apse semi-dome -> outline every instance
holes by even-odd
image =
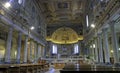
[[[78,36],[76,32],[72,29],[67,27],[63,27],[58,29],[52,34],[51,39],[51,41],[55,43],[64,44],[69,44],[78,42]]]

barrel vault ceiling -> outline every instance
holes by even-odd
[[[56,30],[61,27],[69,27],[76,31],[78,34],[79,35],[83,34],[82,33],[83,26],[84,22],[83,19],[84,21],[84,16],[86,12],[85,13],[85,8],[86,0],[35,0],[38,4],[38,5],[42,11],[42,13],[44,16],[46,20],[47,26],[47,33],[48,37],[50,35]]]

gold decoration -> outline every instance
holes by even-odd
[[[52,41],[53,43],[64,44],[70,44],[78,42],[78,40],[83,40],[83,36],[81,36],[79,37],[77,33],[72,29],[67,27],[63,27],[58,29],[52,34],[51,38],[50,36],[46,38],[48,42],[49,41]]]

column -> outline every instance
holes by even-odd
[[[97,40],[96,38],[97,42],[96,40],[97,44],[97,48],[98,58],[98,63],[100,63],[100,58],[99,49],[100,51],[99,44],[99,36],[97,34]]]
[[[6,63],[10,63],[10,56],[11,48],[12,38],[13,28],[10,27],[7,38],[7,43],[5,53],[5,61]]]
[[[90,56],[90,50],[89,43],[87,43],[88,52],[88,56]]]
[[[94,50],[95,49],[93,45],[94,44],[93,41],[93,39],[90,46],[91,48],[92,59],[94,60],[95,59],[95,55]]]
[[[79,48],[79,55],[81,55],[81,42],[79,40],[78,44]],[[87,49],[88,49],[88,48],[87,47]]]
[[[53,43],[51,41],[50,45],[50,49],[51,51],[50,52],[51,56],[50,57],[54,56],[52,55]],[[62,47],[61,46],[61,48],[62,48]]]
[[[43,46],[43,56],[45,59],[46,55],[46,53],[47,49],[46,51],[47,47],[45,46]]]
[[[42,56],[44,59],[45,52],[45,48],[46,47],[42,46]]]
[[[30,62],[33,62],[32,52],[33,46],[33,42],[34,41],[30,40],[30,58],[29,56],[30,60],[29,58]]]
[[[41,58],[43,58],[43,46],[41,44]]]
[[[35,41],[34,43],[34,61],[36,64],[37,60],[37,46]]]
[[[100,63],[103,63],[103,55],[102,42],[102,38],[101,34],[98,34],[99,42],[98,41],[99,45],[99,53]]]
[[[90,43],[88,44],[89,48],[89,54],[91,58],[92,50],[91,52],[91,47]]]
[[[38,51],[37,55],[38,53],[38,58],[42,57],[41,56],[41,47],[38,43]]]
[[[17,50],[17,63],[20,63],[20,58],[21,48],[21,44],[22,36],[20,31],[18,34],[18,39],[17,43],[18,41]]]
[[[110,24],[111,34],[112,40],[112,44],[114,52],[114,62],[116,63],[120,62],[119,61],[118,48],[117,37],[116,36],[115,27],[115,25],[114,27],[115,23],[116,22],[112,21],[108,24]]]
[[[24,63],[27,63],[27,59],[28,49],[28,42],[27,44],[28,40],[28,36],[26,34],[25,38],[24,49]]]
[[[107,29],[108,28],[103,28],[102,32],[103,30],[103,45],[104,43],[103,47],[104,45],[105,58],[105,63],[110,63],[110,55],[108,42]]]
[[[97,63],[98,61],[98,45],[97,40],[98,38],[96,36],[95,41],[95,59]]]
[[[37,42],[37,59],[39,59],[39,51],[38,53],[39,49],[39,44]]]

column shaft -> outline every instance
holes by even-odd
[[[41,46],[41,56],[43,59],[43,46]]]
[[[38,53],[39,49],[39,44],[37,42],[37,52],[36,50],[37,54],[37,59],[39,59],[39,53],[38,55],[39,51]]]
[[[41,47],[42,46],[38,45],[38,58],[42,57],[41,56]]]
[[[91,44],[89,44],[89,54],[92,56]]]
[[[107,28],[104,28],[103,31],[103,40],[104,38],[103,42],[104,46],[104,50],[105,54],[104,53],[105,57],[105,61],[106,63],[110,63],[110,56],[108,43]]]
[[[34,42],[34,61],[36,64],[37,60],[37,51],[36,42]]]
[[[102,42],[101,33],[99,36],[99,51],[100,63],[103,63],[103,51],[102,46]]]
[[[18,40],[17,53],[17,63],[20,63],[20,57],[21,53],[20,55],[21,51],[21,43],[22,37],[21,32],[19,32],[18,36]]]
[[[46,47],[42,46],[42,55],[43,59],[45,55],[45,48]]]
[[[95,40],[95,57],[97,63],[98,61],[98,48],[97,37]]]
[[[27,63],[27,58],[28,50],[28,46],[27,41],[28,43],[28,36],[25,36],[25,40],[24,49],[24,63]]]
[[[30,58],[29,56],[30,60],[29,58],[30,61],[31,63],[33,58],[32,55],[33,44],[32,40],[30,40]]]
[[[8,31],[7,43],[5,53],[5,62],[10,63],[10,58],[11,48],[12,38],[13,28],[10,27],[9,32]]]
[[[94,45],[93,39],[92,42],[91,47],[92,45],[91,49],[92,51],[93,61],[95,58],[95,49],[93,43]]]
[[[117,63],[119,62],[119,60],[118,49],[117,36],[116,38],[115,26],[114,27],[115,22],[114,21],[110,22],[111,35],[112,39],[112,44],[114,52],[114,59],[115,61],[113,62]]]

